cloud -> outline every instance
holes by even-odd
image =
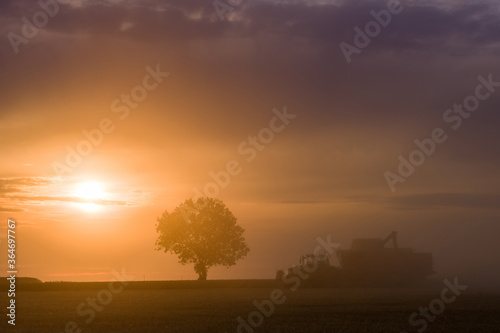
[[[90,203],[102,205],[130,205],[124,201],[119,201],[99,199],[95,200],[96,199],[89,199],[74,197],[63,197],[41,196],[9,196],[5,198],[7,199],[16,201],[27,202],[60,202],[83,203]]]
[[[103,104],[91,105],[85,112],[85,117],[98,119],[109,112],[109,102],[124,91],[120,84],[127,81],[127,75],[155,59],[176,76],[162,92],[156,92],[146,112],[134,114],[135,129],[126,136],[129,125],[124,124],[114,136],[120,145],[146,155],[146,147],[168,151],[169,157],[188,163],[185,152],[176,153],[178,137],[197,155],[189,156],[199,168],[190,165],[191,174],[207,175],[208,160],[219,158],[211,152],[219,149],[235,153],[234,144],[257,131],[268,122],[270,108],[285,103],[302,118],[264,153],[281,154],[274,162],[278,171],[254,163],[233,186],[244,186],[246,195],[259,196],[270,178],[277,185],[275,191],[267,189],[270,201],[308,202],[330,200],[347,193],[364,189],[388,191],[382,173],[397,165],[397,156],[414,150],[413,139],[427,136],[434,127],[443,126],[441,116],[445,110],[474,91],[478,75],[486,75],[496,68],[496,57],[482,59],[482,54],[500,54],[496,43],[500,42],[498,5],[493,2],[412,1],[370,45],[353,65],[347,66],[338,45],[342,41],[353,42],[354,26],[361,26],[371,19],[370,11],[386,8],[386,1],[369,1],[351,0],[333,4],[328,1],[246,1],[236,8],[232,20],[219,21],[210,0],[148,1],[83,1],[77,6],[61,6],[61,12],[51,20],[46,29],[51,33],[26,46],[28,53],[24,53],[28,66],[18,57],[11,61],[13,70],[0,83],[0,87],[9,92],[13,90],[11,82],[26,68],[37,68],[35,78],[23,83],[22,94],[8,93],[12,107],[3,109],[19,115],[18,106],[26,100],[24,92],[30,91],[45,102],[68,95],[68,102],[48,106],[43,118],[35,127],[47,131],[36,136],[27,130],[15,134],[35,141],[66,133],[80,133],[81,122],[72,118],[84,115],[76,110],[87,100],[104,100]],[[404,186],[421,182],[424,186],[437,180],[458,183],[472,163],[477,171],[474,180],[490,178],[500,158],[498,142],[498,112],[489,112],[500,108],[498,98],[493,97],[457,132],[424,168],[436,167],[435,174],[422,176],[425,170]],[[19,16],[31,12],[24,7],[23,11],[5,10],[0,15],[19,22]],[[26,1],[8,1],[11,9],[31,5]],[[48,202],[54,193],[36,193]],[[62,152],[72,137],[56,148]],[[185,128],[196,131],[196,135],[187,135]],[[51,42],[58,43],[59,48],[50,48]],[[116,158],[110,147],[109,158]],[[125,169],[134,162],[126,160]],[[154,163],[169,165],[166,160]],[[99,79],[99,90],[94,84]],[[66,124],[60,119],[67,116]],[[17,186],[17,191],[27,190]]]
[[[500,209],[500,194],[485,194],[463,193],[431,193],[429,194],[424,194],[400,196],[389,200],[389,203],[397,209],[431,209],[448,207],[457,208],[488,209]]]
[[[23,186],[36,186],[47,185],[53,183],[53,180],[47,178],[39,177],[15,177],[11,178],[0,178],[0,186],[18,186],[16,185]]]
[[[26,210],[22,209],[14,208],[10,208],[0,207],[0,212],[23,212]]]
[[[387,8],[387,2],[382,0],[332,2],[308,1],[279,2],[269,1],[248,1],[236,7],[231,21],[220,21],[211,1],[199,0],[179,0],[159,1],[85,1],[76,6],[61,6],[59,15],[52,19],[47,29],[60,35],[79,35],[84,34],[103,35],[160,42],[203,40],[209,38],[254,38],[262,34],[271,34],[285,38],[302,38],[314,43],[330,43],[333,49],[342,41],[352,42],[354,35],[353,26],[362,26],[371,19],[370,12]],[[425,1],[406,3],[403,14],[393,18],[393,22],[371,47],[372,49],[417,50],[423,51],[432,46],[438,50],[459,49],[472,45],[479,46],[493,45],[500,42],[500,19],[498,15],[498,5],[491,1],[484,1],[454,5]],[[20,17],[40,9],[31,1],[5,1],[0,17],[14,19],[18,17],[16,30],[21,27]],[[484,50],[470,49],[467,52],[484,52]]]
[[[49,178],[37,177],[14,177],[12,178],[0,178],[0,197],[8,193],[17,193],[28,192],[27,189],[31,187],[35,187],[46,186],[55,182]]]

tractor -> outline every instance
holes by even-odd
[[[337,250],[338,267],[330,264],[330,258],[325,254],[308,254],[301,257],[299,266],[295,266],[284,272],[282,281],[285,283],[292,280],[294,276],[301,279],[300,287],[364,286],[392,286],[407,285],[419,280],[423,280],[434,273],[432,254],[416,252],[412,249],[398,247],[397,232],[393,232],[384,239],[372,238],[353,240],[350,249]],[[386,246],[392,242],[391,246]]]

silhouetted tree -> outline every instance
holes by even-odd
[[[221,265],[228,267],[235,265],[236,261],[246,256],[249,251],[243,235],[244,229],[237,224],[237,219],[221,200],[210,198],[200,198],[195,201],[190,198],[177,207],[170,213],[166,211],[158,219],[157,230],[159,236],[156,242],[157,249],[172,253],[177,255],[181,264],[193,263],[195,271],[198,275],[200,280],[206,280],[208,269],[214,266]]]

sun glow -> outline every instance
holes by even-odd
[[[98,203],[99,200],[103,200],[105,195],[104,189],[101,183],[95,182],[84,182],[86,183],[81,183],[77,185],[74,195],[79,198],[83,199],[84,202],[76,204],[81,208],[86,211],[91,212],[98,211],[103,206]]]

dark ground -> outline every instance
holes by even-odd
[[[89,298],[95,298],[99,291],[107,288],[108,283],[70,284],[40,284],[31,291],[19,291],[16,298],[17,306],[16,326],[5,329],[7,317],[3,314],[2,332],[57,333],[65,332],[65,324],[73,320],[82,332],[237,332],[237,317],[247,318],[250,313],[256,309],[252,302],[267,300],[274,287],[274,281],[209,281],[205,284],[193,281],[149,283],[135,282],[130,284],[121,292],[113,295],[113,299],[88,323],[84,322],[90,315],[78,315],[77,306]],[[430,288],[400,288],[394,289],[378,288],[310,289],[303,289],[293,292],[279,286],[285,292],[286,300],[284,304],[276,305],[275,310],[254,332],[393,332],[417,332],[421,325],[413,327],[409,325],[409,316],[421,307],[427,307],[432,300],[440,297],[443,285]],[[489,295],[470,292],[461,295],[428,325],[425,332],[500,332],[500,295]],[[2,309],[7,304],[3,300]],[[252,331],[241,329],[246,333]]]

